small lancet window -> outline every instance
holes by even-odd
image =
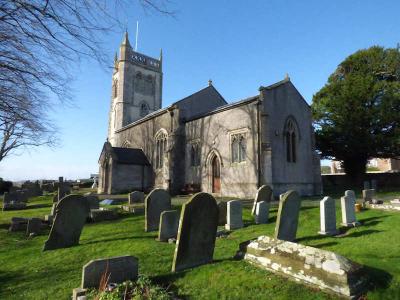
[[[286,152],[287,162],[291,162],[295,163],[297,159],[296,155],[297,147],[296,142],[297,144],[296,127],[294,120],[290,119],[286,122],[285,129],[285,134]]]
[[[156,169],[159,169],[163,167],[164,165],[164,155],[166,151],[167,147],[167,134],[164,132],[162,131],[157,134],[155,139],[156,143],[155,164]]]
[[[140,107],[140,116],[143,117],[147,115],[148,113],[149,115],[149,105],[145,102],[141,102]]]
[[[190,165],[193,166],[199,166],[200,164],[200,148],[198,144],[192,144],[190,148]]]

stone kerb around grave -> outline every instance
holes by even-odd
[[[358,296],[364,293],[367,287],[367,277],[362,266],[336,253],[291,242],[271,238],[267,236],[261,236],[256,240],[251,241],[245,248],[240,249],[240,256],[244,256],[245,260],[261,268],[280,275],[293,279],[297,282],[305,283],[321,289],[338,294],[343,297],[354,299]]]
[[[252,209],[251,214],[254,215],[256,210],[256,206],[258,202],[265,201],[268,205],[272,201],[273,195],[272,189],[268,186],[266,185],[262,185],[257,191],[256,195],[254,200]]]
[[[212,262],[215,244],[216,235],[218,224],[218,216],[219,212],[217,203],[214,197],[209,194],[201,192],[194,195],[182,206],[178,232],[172,267],[172,272],[175,272]]]
[[[50,231],[49,236],[44,245],[43,251],[73,246],[79,244],[80,235],[90,210],[89,204],[86,198],[80,195],[68,195],[59,201],[56,207],[56,212],[53,224]]]
[[[160,216],[163,211],[171,210],[171,198],[168,192],[162,189],[154,189],[149,193],[145,199],[145,231],[148,232],[154,231],[158,231],[159,228]]]

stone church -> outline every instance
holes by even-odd
[[[322,194],[320,161],[315,148],[310,107],[288,77],[272,85],[260,87],[253,96],[234,103],[228,103],[210,81],[206,87],[166,107],[162,107],[162,83],[163,79],[162,66],[162,52],[158,60],[134,51],[130,45],[127,32],[120,47],[119,56],[115,57],[112,79],[112,92],[107,140],[103,147],[99,160],[99,193],[116,193],[134,190],[148,190],[155,187],[160,187],[169,190],[171,194],[181,194],[202,191],[224,196],[253,198],[259,186],[266,184],[272,187],[276,196],[292,188],[303,195]]]

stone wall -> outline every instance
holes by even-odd
[[[213,155],[217,155],[220,160],[221,166],[220,170],[221,180],[221,194],[225,196],[248,197],[254,197],[257,190],[258,183],[257,168],[258,164],[257,131],[257,111],[256,103],[255,101],[230,109],[226,110],[186,123],[186,145],[185,184],[200,185],[203,192],[212,193],[211,162]],[[231,140],[232,134],[244,133],[246,140],[246,161],[238,163],[232,163],[231,144]],[[200,157],[200,166],[190,166],[190,148],[193,142],[201,144]]]
[[[262,88],[260,92],[263,102],[263,110],[261,114],[262,134],[262,147],[263,184],[267,184],[272,186],[275,196],[285,192],[290,189],[298,191],[302,195],[310,195],[321,194],[321,183],[320,162],[315,151],[314,138],[314,133],[312,127],[311,111],[309,106],[301,95],[293,85],[288,78],[279,85],[275,87]],[[286,154],[285,128],[288,118],[294,119],[296,136],[296,162],[288,162]]]
[[[369,181],[373,180],[377,180],[377,184],[378,190],[387,188],[400,187],[400,172],[395,172],[393,173],[366,173],[364,179],[365,180]],[[346,188],[350,188],[351,184],[345,174],[322,174],[322,180],[324,189],[330,189],[340,187]],[[362,186],[357,187],[362,189]]]
[[[117,164],[114,162],[112,170],[112,185],[111,193],[117,193],[136,190],[142,191],[146,191],[150,190],[153,185],[153,181],[152,170],[150,166],[137,165],[123,164]]]

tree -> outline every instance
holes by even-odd
[[[317,149],[321,152],[322,157],[334,159],[341,161],[347,175],[355,181],[360,180],[365,173],[368,159],[373,158],[400,158],[400,54],[399,49],[386,48],[375,46],[368,49],[358,51],[346,58],[329,78],[327,84],[313,97],[312,110],[315,123]]]
[[[107,65],[100,38],[117,26],[121,27],[120,16],[129,2],[135,2],[141,4],[144,8],[168,15],[174,14],[167,10],[163,0],[110,1],[100,0],[0,0],[0,136],[2,140],[0,144],[0,161],[13,152],[24,147],[30,147],[44,145],[54,145],[57,130],[48,114],[52,106],[69,102],[73,98],[70,93],[71,67],[82,59],[89,58],[94,59],[105,67]]]

